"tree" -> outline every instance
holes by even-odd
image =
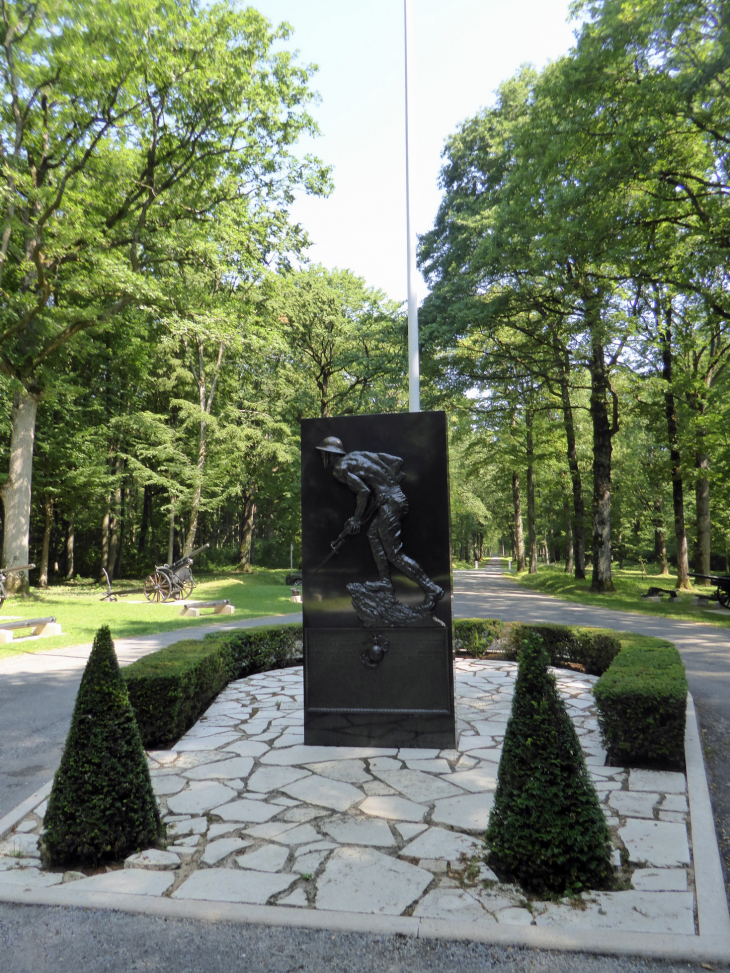
[[[0,148],[5,175],[0,253],[0,281],[7,299],[0,313],[0,372],[15,381],[9,475],[1,490],[5,511],[4,564],[27,561],[32,455],[37,406],[50,379],[54,354],[77,334],[107,322],[123,323],[125,308],[166,303],[156,281],[168,258],[168,239],[177,226],[206,227],[222,206],[233,207],[239,220],[258,227],[252,237],[266,256],[292,244],[285,211],[295,185],[319,193],[327,188],[327,172],[313,159],[298,162],[289,150],[301,132],[315,129],[304,108],[311,95],[307,86],[312,69],[297,66],[288,51],[273,52],[274,44],[289,35],[286,26],[272,31],[268,22],[251,8],[239,13],[227,2],[203,8],[191,0],[168,6],[157,0],[117,0],[112,4],[95,0],[27,0],[2,7],[4,37],[0,65],[7,94],[0,110]]]

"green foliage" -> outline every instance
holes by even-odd
[[[524,640],[510,718],[506,731],[494,802],[486,837],[491,852],[489,862],[501,876],[515,878],[528,890],[537,893],[576,893],[588,888],[604,888],[611,877],[609,832],[594,788],[587,770],[577,735],[558,693],[554,677],[548,671],[549,658],[540,638],[534,635]]]
[[[514,624],[509,628],[508,653],[510,658],[519,658],[527,642],[534,637],[540,638],[550,659],[550,665],[560,667],[570,663],[584,666],[586,672],[592,675],[601,675],[607,670],[621,649],[621,642],[614,634],[583,628],[577,628],[555,625],[536,625]]]
[[[685,671],[679,652],[669,642],[633,635],[631,645],[625,646],[598,682],[594,690],[597,705],[599,725],[610,760],[619,765],[641,765],[653,762],[683,769],[687,686]]]
[[[458,619],[454,621],[454,647],[455,651],[465,652],[476,658],[482,658],[487,655],[493,642],[501,637],[505,628],[504,624],[501,620],[472,618],[474,619]]]
[[[253,628],[229,634],[213,635],[202,640],[184,640],[143,658],[125,668],[123,674],[145,747],[163,747],[173,743],[200,717],[212,700],[230,681],[250,675],[299,663],[297,648],[301,647],[302,631],[299,625]]]
[[[118,859],[158,843],[164,833],[138,728],[116,657],[109,628],[105,626],[98,631],[80,686],[60,767],[56,774],[44,821],[43,849],[46,860],[51,866],[72,864],[95,865],[104,859]]]

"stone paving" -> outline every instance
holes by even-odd
[[[229,902],[388,916],[406,915],[490,925],[511,924],[695,935],[696,929],[686,780],[684,774],[606,767],[591,692],[596,677],[556,669],[558,686],[575,725],[614,839],[614,860],[627,887],[623,891],[586,893],[579,899],[550,902],[530,901],[518,887],[501,884],[483,861],[483,837],[492,804],[503,737],[510,711],[517,665],[500,661],[458,660],[456,666],[458,748],[451,751],[303,746],[302,730],[302,671],[295,668],[266,673],[231,683],[172,751],[149,753],[152,780],[168,827],[168,848],[134,854],[121,867],[88,877],[79,872],[46,872],[39,867],[38,842],[45,802],[28,815],[0,846],[0,888],[39,889],[74,881],[74,889],[214,902]]]

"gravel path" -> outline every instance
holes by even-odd
[[[699,964],[671,964],[633,959],[496,947],[473,943],[447,942],[266,927],[202,923],[183,920],[167,920],[104,911],[6,905],[0,904],[0,970],[4,973],[56,973],[60,970],[81,969],[88,973],[192,973],[329,973],[484,973],[491,970],[506,973],[676,973],[702,969]],[[727,968],[708,964],[705,968],[724,972]]]

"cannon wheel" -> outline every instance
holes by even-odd
[[[192,594],[194,587],[194,582],[192,578],[189,578],[182,582],[180,593],[180,597],[183,599],[187,599]]]
[[[157,603],[166,601],[170,596],[172,589],[171,581],[168,575],[161,571],[156,571],[145,579],[143,588],[144,594],[148,601]]]
[[[6,592],[3,584],[0,580],[0,607],[1,609],[6,599]]]
[[[721,605],[726,608],[730,607],[730,591],[723,589],[718,589],[718,600]]]

